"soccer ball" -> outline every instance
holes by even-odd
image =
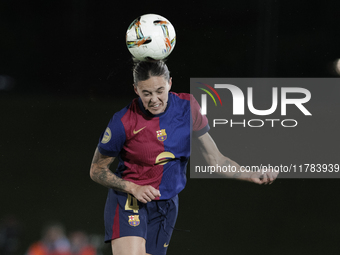
[[[133,56],[138,60],[144,61],[151,60],[160,60],[168,57],[174,48],[176,43],[176,37],[175,30],[171,23],[165,18],[159,15],[153,14],[147,14],[139,17],[132,22],[128,28],[126,34],[126,42],[128,49]]]

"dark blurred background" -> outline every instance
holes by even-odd
[[[132,87],[132,62],[125,44],[125,33],[128,26],[136,17],[148,13],[157,13],[169,19],[176,29],[177,43],[167,62],[173,77],[173,91],[189,93],[190,77],[340,77],[335,65],[340,57],[339,1],[276,1],[272,0],[242,1],[203,1],[128,2],[86,0],[46,1],[1,0],[0,5],[0,163],[0,254],[24,254],[31,243],[40,239],[43,226],[51,220],[63,223],[68,233],[79,229],[88,233],[97,245],[99,254],[110,254],[109,247],[97,244],[103,233],[103,210],[107,190],[89,179],[89,171],[91,160],[100,135],[114,112],[122,108],[135,96]],[[336,179],[279,179],[270,187],[228,180],[189,179],[187,187],[180,195],[180,212],[176,227],[185,231],[175,231],[167,254],[339,254],[340,246],[338,240],[340,224],[337,219],[340,211],[338,198],[340,180]],[[237,147],[232,153],[241,164],[244,147]],[[12,247],[11,253],[5,253],[5,244],[10,231]],[[231,144],[236,143],[239,137],[230,137]],[[326,154],[330,148],[316,148]],[[252,144],[250,152],[261,149]],[[340,163],[336,162],[304,162],[309,163]],[[338,118],[340,112],[334,112],[334,118]],[[284,157],[284,151],[274,151]]]

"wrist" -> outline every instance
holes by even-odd
[[[126,192],[133,195],[135,194],[136,190],[136,189],[140,186],[132,182],[128,181],[125,182],[127,182],[126,185]]]
[[[252,182],[252,174],[254,173],[248,172],[239,172],[237,173],[233,176],[234,178],[239,180],[244,181]]]

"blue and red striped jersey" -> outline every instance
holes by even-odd
[[[99,152],[104,155],[114,157],[118,157],[119,161],[115,174],[125,180],[133,182],[139,185],[150,185],[160,190],[161,197],[156,199],[168,199],[173,197],[179,193],[185,187],[186,181],[186,169],[190,154],[190,140],[192,135],[197,136],[201,136],[209,130],[208,120],[205,116],[201,115],[199,105],[192,95],[184,93],[177,94],[170,91],[166,110],[162,113],[157,115],[153,115],[144,109],[142,102],[140,98],[136,98],[126,107],[114,114],[105,131],[101,136],[98,146]]]

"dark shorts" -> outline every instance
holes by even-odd
[[[135,198],[129,194],[110,189],[107,199],[104,213],[105,229],[105,242],[109,242],[114,239],[127,236],[138,236],[144,238],[146,241],[146,252],[152,254],[166,254],[166,253],[177,217],[178,211],[178,195],[168,200],[156,200],[149,202],[146,204],[140,202]]]

